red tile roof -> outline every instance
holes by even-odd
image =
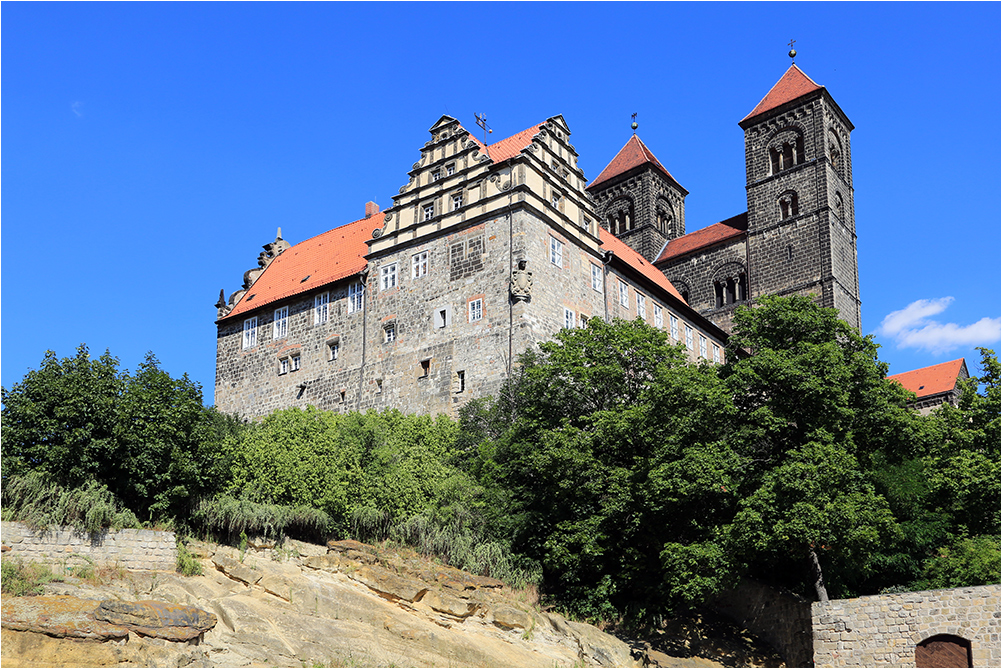
[[[748,228],[747,212],[672,240],[668,242],[655,262],[655,264],[677,257],[682,256],[715,244],[745,235]]]
[[[372,216],[338,227],[286,249],[267,267],[233,309],[224,319],[248,312],[289,297],[315,289],[359,273],[368,266],[364,256],[369,251],[365,241],[371,238],[373,229],[383,226],[383,212]]]
[[[633,249],[605,229],[600,228],[600,238],[603,249],[613,252],[614,256],[624,262],[649,280],[685,303],[681,295],[661,271],[656,268]]]
[[[823,88],[808,77],[793,63],[788,70],[759,103],[746,117],[742,119],[743,122],[758,115],[776,108],[799,97]]]
[[[516,134],[492,144],[488,148],[488,154],[494,163],[500,162],[516,156],[526,147],[532,142],[532,138],[539,132],[542,124],[538,124]]]
[[[636,135],[632,136],[624,146],[590,185],[586,188],[590,189],[598,184],[609,180],[636,167],[649,163],[655,166],[674,182],[678,183],[647,147]]]
[[[890,376],[886,379],[898,382],[907,390],[911,391],[921,398],[951,391],[955,388],[965,362],[963,358]]]

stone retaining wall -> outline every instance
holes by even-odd
[[[814,634],[814,660],[816,667],[916,667],[916,645],[935,635],[954,635],[970,642],[973,667],[1001,667],[1000,631],[1001,585],[983,586],[871,596],[812,604],[812,623]]]
[[[33,529],[20,523],[2,522],[2,543],[11,549],[3,555],[50,564],[55,568],[84,565],[89,561],[102,566],[117,566],[132,570],[175,570],[177,552],[175,534],[169,531],[159,531],[140,529],[105,530],[94,534],[77,531],[68,526],[53,526],[43,531]]]

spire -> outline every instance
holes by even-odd
[[[676,184],[679,184],[640,139],[635,133],[600,174],[587,188],[591,189],[597,185],[620,175],[632,169],[647,163],[652,165]]]
[[[792,62],[788,70],[759,103],[740,123],[744,122],[754,117],[774,109],[795,99],[824,88],[812,80]]]

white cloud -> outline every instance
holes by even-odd
[[[954,300],[953,296],[930,300],[923,299],[915,301],[903,309],[891,312],[883,320],[878,329],[879,334],[893,339],[898,348],[912,348],[926,350],[932,353],[940,353],[964,346],[968,347],[992,344],[1001,340],[1001,319],[985,317],[972,324],[963,326],[953,323],[944,323],[928,318],[943,312]]]
[[[74,114],[78,117],[84,116],[81,110],[82,104],[80,101],[76,101],[71,104],[71,109]]]

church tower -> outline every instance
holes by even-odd
[[[688,191],[679,184],[638,137],[633,134],[626,144],[600,174],[586,189],[593,198],[601,226],[639,253],[650,262],[654,260],[667,241],[685,235],[685,212],[684,201]]]
[[[749,291],[753,298],[766,294],[783,295],[814,295],[823,306],[837,308],[841,318],[858,330],[861,326],[850,142],[852,124],[824,87],[817,84],[792,63],[786,73],[739,125],[744,131],[747,176]]]

